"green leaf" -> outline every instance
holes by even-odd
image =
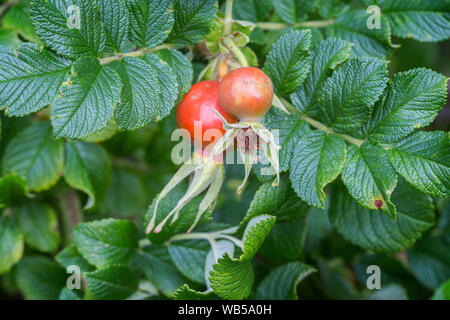
[[[50,125],[46,122],[38,122],[24,129],[11,140],[6,149],[2,161],[3,172],[16,174],[26,180],[28,191],[41,191],[46,190],[56,184],[60,177],[64,163],[64,148],[62,140],[53,140]]]
[[[72,290],[67,288],[63,288],[60,293],[58,300],[80,300],[80,299],[76,293]]]
[[[119,130],[116,122],[114,118],[112,118],[104,128],[97,132],[83,139],[84,141],[94,143],[98,143],[106,141],[114,137]]]
[[[346,156],[346,145],[343,139],[334,135],[329,135],[322,131],[316,130],[302,137],[298,140],[294,150],[291,162],[290,177],[293,188],[300,197],[309,204],[318,207],[324,207],[326,196],[323,189],[326,185],[335,180],[340,173],[344,165]]]
[[[227,253],[213,265],[213,269],[210,273],[210,278],[211,286],[215,293],[222,298],[227,299],[242,299],[246,297],[250,294],[254,279],[254,275],[251,263],[251,260],[256,253],[273,226],[276,218],[272,216],[264,215],[252,219],[248,224],[244,235],[242,255],[237,259],[230,257]]]
[[[143,60],[136,58],[125,58],[115,64],[114,67],[118,72],[124,85],[121,95],[121,101],[116,111],[117,124],[121,130],[134,130],[141,127],[153,121],[158,121],[167,116],[173,108],[178,95],[178,85],[177,80],[171,69],[163,60],[159,59],[156,55],[148,54]]]
[[[154,244],[148,246],[139,251],[136,257],[135,262],[136,267],[144,273],[146,278],[150,280],[160,290],[166,295],[170,296],[174,295],[178,288],[185,283],[185,279],[175,266],[172,260],[167,246],[161,246]]]
[[[198,283],[205,284],[204,270],[206,258],[210,247],[207,241],[196,240],[192,241],[177,241],[170,244],[169,250],[170,255],[175,265],[180,272],[189,279]]]
[[[359,256],[353,265],[353,269],[357,278],[362,286],[367,285],[368,275],[367,268],[372,265],[378,265],[382,271],[381,284],[381,288],[397,284],[406,289],[408,297],[414,300],[422,300],[428,298],[429,294],[415,279],[413,275],[402,262],[392,255],[380,254],[372,254],[368,255]]]
[[[321,243],[330,236],[332,229],[327,213],[328,211],[330,201],[328,196],[325,209],[321,209],[313,207],[309,212],[307,218],[307,230],[305,244],[305,251],[309,254],[314,251],[318,248],[320,248]]]
[[[120,168],[114,168],[111,183],[106,196],[99,208],[100,212],[116,216],[127,217],[131,216],[141,209],[144,195],[144,192],[142,184],[138,176]],[[133,190],[133,193],[128,191]]]
[[[157,55],[152,54],[148,54],[144,57],[144,61],[148,63],[151,67],[155,69],[157,73],[157,77],[160,89],[159,102],[159,110],[155,113],[157,114],[156,119],[158,121],[168,116],[175,105],[175,102],[178,96],[178,84],[177,79],[172,69],[164,60],[160,59]]]
[[[251,260],[255,256],[259,249],[262,244],[270,232],[276,220],[276,217],[265,214],[252,218],[248,223],[243,233],[243,244],[242,255],[240,256],[240,260]]]
[[[124,58],[114,64],[114,68],[118,71],[124,86],[121,93],[120,103],[115,112],[116,119],[119,129],[124,130],[133,130],[142,127],[151,121],[156,119],[156,110],[159,106],[159,96],[161,93],[161,89],[157,80],[157,71],[144,61],[137,58]]]
[[[450,300],[450,279],[449,279],[440,286],[434,293],[432,297],[432,300]]]
[[[250,42],[254,44],[260,45],[264,45],[269,42],[269,39],[262,29],[258,27],[256,27],[251,34],[250,38]]]
[[[23,258],[17,266],[16,273],[15,271],[16,282],[19,288],[23,293],[26,299],[31,300],[54,300],[58,299],[60,292],[64,286],[66,286],[67,275],[63,268],[48,258],[41,256],[29,256]]]
[[[239,231],[243,231],[251,219],[266,214],[283,218],[300,217],[306,215],[309,209],[309,206],[299,198],[292,189],[286,175],[283,175],[278,186],[272,186],[272,181],[263,183],[256,192],[245,217],[242,220],[239,226]]]
[[[136,226],[132,222],[125,220],[107,219],[78,224],[74,231],[74,242],[81,255],[91,264],[100,268],[112,265],[118,265],[127,266],[135,255],[138,244]]]
[[[335,259],[328,261],[321,259],[318,262],[318,268],[319,284],[322,293],[326,299],[341,300],[358,300],[362,297],[355,287],[354,280],[354,275],[345,263],[339,259]]]
[[[210,272],[210,276],[211,286],[216,294],[225,299],[229,299],[238,300],[246,298],[250,293],[254,279],[254,275],[251,263],[251,261],[243,260],[233,260],[226,253],[224,257],[219,259],[217,264],[212,265],[214,270]]]
[[[213,24],[218,8],[216,0],[191,0],[189,1],[177,1],[174,12],[175,21],[173,29],[169,36],[168,41],[169,42],[179,46],[185,46],[198,43],[208,34]]]
[[[275,262],[291,262],[299,259],[302,251],[303,251],[306,234],[306,217],[298,218],[292,221],[284,222],[277,222],[274,226],[261,247],[260,252],[266,257]],[[283,247],[283,251],[279,249]]]
[[[264,21],[268,18],[271,12],[272,8],[272,0],[238,0],[233,3],[233,16],[235,19],[253,22],[257,22]]]
[[[58,231],[58,220],[55,211],[49,206],[45,204],[33,201],[23,204],[14,210],[14,216],[18,225],[22,231],[26,242],[29,246],[43,252],[55,252],[61,241]]]
[[[382,99],[375,105],[372,117],[369,123],[369,136],[372,141],[384,143],[391,143],[405,137],[411,133],[417,128],[423,127],[429,125],[436,117],[441,108],[446,103],[447,89],[447,81],[446,77],[433,71],[423,68],[419,68],[394,75]]]
[[[381,288],[381,290],[376,291],[366,298],[369,300],[408,300],[408,297],[406,292],[404,288],[398,285],[394,284],[393,285],[389,285],[385,287]]]
[[[0,112],[0,153],[0,157],[3,158],[6,148],[11,140],[21,131],[25,128],[30,126],[31,122],[31,117],[8,117],[3,113]]]
[[[17,35],[14,31],[8,30],[0,29],[0,45],[4,47],[13,49],[17,48],[20,44],[21,42]]]
[[[23,202],[25,198],[26,186],[26,182],[21,178],[15,175],[7,175],[0,178],[0,207],[11,206],[18,204]]]
[[[311,51],[312,64],[310,73],[300,88],[290,96],[295,107],[302,113],[310,113],[317,112],[316,103],[317,105],[319,93],[330,71],[335,69],[339,65],[348,59],[350,55],[352,45],[348,42],[338,39],[329,39],[322,41]]]
[[[6,12],[2,18],[2,29],[12,30],[19,33],[21,37],[25,39],[36,43],[40,43],[39,37],[34,29],[29,11],[29,2],[28,1],[16,4],[8,10]]]
[[[278,142],[281,147],[279,151],[280,171],[283,172],[288,170],[292,156],[293,151],[299,139],[310,131],[308,124],[300,119],[297,115],[293,114],[289,115],[275,108],[273,108],[265,115],[264,122],[265,126],[273,131],[278,133]]]
[[[129,13],[127,6],[128,0],[96,0],[99,9],[100,17],[104,29],[106,40],[105,46],[109,51],[118,52],[122,52],[128,44],[129,18]]]
[[[178,289],[175,293],[175,299],[178,300],[218,300],[216,296],[211,292],[206,293],[193,290],[186,284],[183,285],[183,286]]]
[[[235,244],[228,240],[220,240],[215,242],[214,248],[211,246],[206,257],[204,269],[204,277],[206,284],[207,290],[211,289],[211,285],[209,277],[210,273],[213,269],[213,265],[218,262],[218,259],[223,257],[226,254],[233,257],[235,250]]]
[[[64,168],[64,177],[67,183],[74,188],[81,190],[89,195],[89,200],[84,208],[89,209],[95,208],[103,199],[106,195],[111,177],[112,172],[110,160],[107,153],[99,146],[95,144],[78,141],[66,142],[66,160]]]
[[[131,28],[130,32],[133,43],[141,47],[152,48],[163,43],[166,39],[171,31],[174,24],[174,15],[173,10],[174,0],[127,0],[130,13],[130,22]]]
[[[87,272],[94,271],[95,267],[88,263],[81,255],[78,251],[75,245],[71,244],[62,250],[55,256],[55,260],[63,267],[66,269],[70,266],[74,265],[79,267],[82,273]]]
[[[16,225],[12,217],[4,215],[0,219],[0,241],[1,245],[0,248],[0,274],[7,272],[14,265],[22,258],[24,247],[24,239],[23,235],[20,230]]]
[[[307,17],[307,13],[314,9],[314,0],[275,0],[273,5],[276,12],[284,21],[290,24],[294,24],[297,22],[305,21]]]
[[[354,44],[351,55],[352,57],[359,56],[370,56],[385,59],[391,55],[394,47],[391,41],[391,34],[389,24],[387,20],[384,16],[384,12],[380,19],[380,29],[368,29],[367,22],[372,14],[368,13],[364,10],[353,10],[341,16],[333,22],[334,23],[327,28],[327,33],[328,37],[336,37],[350,42]]]
[[[68,79],[60,88],[61,93],[55,100],[51,109],[51,117],[54,135],[58,137],[75,138],[84,138],[100,130],[105,127],[113,115],[114,109],[120,101],[120,93],[121,85],[120,78],[112,67],[105,65],[100,65],[97,59],[89,58],[82,58],[73,63],[72,72]]]
[[[450,193],[450,146],[448,133],[436,131],[434,132],[417,132],[402,140],[395,144],[392,149],[388,151],[389,159],[396,171],[400,174],[412,185],[424,193],[440,197],[449,197]]]
[[[418,192],[404,182],[401,182],[391,197],[397,208],[397,222],[381,212],[367,209],[361,207],[342,189],[332,195],[330,213],[330,219],[339,232],[348,240],[357,245],[365,249],[377,252],[395,252],[400,251],[412,245],[415,241],[421,237],[422,233],[430,228],[434,223],[434,205],[429,197]]]
[[[42,40],[59,54],[72,58],[83,55],[96,56],[100,56],[104,49],[106,36],[100,18],[98,7],[96,1],[84,0],[35,0],[32,4],[31,13],[33,23],[37,32],[41,36]],[[79,18],[77,15],[77,10],[70,11],[71,16],[69,16],[68,10],[71,5],[79,7]],[[73,24],[78,17],[79,19],[79,29],[76,24],[69,27],[69,21]]]
[[[305,79],[310,69],[311,63],[311,59],[308,55],[308,51],[311,41],[311,30],[295,30],[284,34],[274,43],[268,55],[264,68],[264,70],[272,80],[274,87],[274,91],[278,94],[290,94],[299,88]]]
[[[41,51],[37,45],[30,43],[22,43],[16,52],[9,49],[0,47],[0,106],[6,109],[6,113],[10,116],[22,116],[39,110],[51,104],[58,93],[58,88],[61,83],[67,76],[69,69],[69,61],[63,58],[59,57],[45,49]]]
[[[139,279],[132,271],[125,267],[115,266],[104,268],[92,272],[86,273],[85,276],[87,280],[90,293],[97,299],[106,300],[114,300],[125,299],[134,293],[138,289]]]
[[[156,55],[170,66],[177,79],[179,92],[178,97],[179,100],[190,90],[193,79],[193,70],[191,62],[180,52],[176,50],[170,49],[171,50],[164,49],[166,50],[160,50],[156,52]]]
[[[259,63],[258,58],[256,54],[251,48],[246,46],[247,47],[243,47],[241,50],[248,61],[250,67],[258,67],[259,65]]]
[[[420,41],[429,42],[441,41],[449,38],[450,34],[450,17],[448,12],[449,4],[447,0],[437,1],[409,0],[384,0],[381,4],[382,15],[386,17],[390,24],[394,35],[403,38],[412,38]],[[365,2],[374,2],[367,0]]]
[[[81,300],[77,294],[72,290],[67,288],[63,288],[60,293],[58,300]]]
[[[416,243],[416,244],[412,249],[408,251],[408,264],[411,270],[418,280],[425,286],[431,289],[436,289],[450,277],[450,244],[444,240],[444,236],[436,237],[429,236]],[[447,229],[446,233],[450,233],[450,229]]]
[[[390,216],[395,219],[396,213],[395,207],[390,200],[391,195],[397,184],[397,176],[390,163],[387,154],[385,150],[378,146],[365,142],[359,148],[354,145],[349,145],[347,160],[342,171],[342,179],[350,194],[354,198],[364,207],[376,210],[380,209]]]
[[[324,19],[336,18],[340,16],[347,11],[350,7],[351,6],[347,3],[351,1],[349,0],[320,0],[316,1],[316,7],[321,17],[326,18]]]
[[[335,72],[325,83],[320,93],[319,108],[319,118],[327,125],[340,133],[351,133],[359,128],[369,119],[372,107],[383,92],[387,81],[387,62],[379,59],[363,57],[351,59]]]
[[[264,278],[257,289],[255,298],[258,300],[293,300],[298,299],[296,289],[298,285],[301,281],[312,273],[316,271],[313,267],[297,262],[293,262],[281,266],[271,271],[269,275]]]

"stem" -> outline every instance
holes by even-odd
[[[280,99],[285,106],[286,106],[288,110],[299,115],[301,119],[308,123],[310,125],[315,128],[323,131],[327,133],[328,134],[332,134],[338,136],[342,138],[350,143],[354,144],[359,147],[366,141],[354,138],[348,135],[338,133],[333,130],[333,129],[326,126],[320,122],[313,119],[305,115],[300,113],[294,106],[284,99],[280,97]]]
[[[141,249],[146,247],[150,245],[151,245],[150,239],[149,241],[147,238],[143,238],[145,239],[141,239],[139,242],[139,248]]]
[[[229,36],[231,33],[233,20],[232,19],[232,12],[233,0],[226,0],[225,16],[224,23],[224,36]]]
[[[242,241],[234,237],[227,235],[220,234],[217,238],[221,239],[225,239],[230,241],[234,243],[237,246],[242,249],[243,247]]]
[[[223,40],[224,45],[227,47],[238,60],[242,67],[248,67],[249,65],[247,60],[244,54],[234,42],[231,38],[227,37],[226,36]]]
[[[214,244],[216,239],[225,239],[230,241],[234,243],[237,247],[243,248],[242,241],[226,233],[232,233],[236,231],[236,228],[232,228],[210,233],[200,233],[178,234],[169,239],[165,244],[169,244],[173,241],[188,240],[197,240],[201,239],[204,240],[208,240],[212,244]]]
[[[73,189],[66,191],[62,191],[58,193],[58,198],[60,209],[60,223],[63,243],[66,245],[70,244],[72,241],[72,233],[74,228],[78,223],[82,221],[82,211],[77,193]]]
[[[303,22],[301,22],[294,24],[279,23],[273,22],[265,22],[257,23],[256,26],[264,30],[282,30],[288,27],[312,27],[323,28],[328,26],[334,23],[334,20],[330,19],[331,20],[315,20]]]
[[[164,45],[158,46],[150,49],[146,48],[145,48],[135,51],[127,53],[118,53],[117,55],[109,57],[99,59],[100,64],[107,64],[117,60],[123,59],[121,58],[126,57],[137,57],[145,55],[145,54],[155,52],[160,50],[173,48],[173,46],[171,45],[166,44]]]
[[[187,240],[196,240],[200,239],[209,240],[210,236],[210,234],[208,233],[191,233],[187,234],[178,234],[174,236],[167,241],[167,244],[169,244],[174,241]]]
[[[349,142],[358,146],[359,148],[364,142],[364,140],[357,139],[347,135],[338,133],[336,132],[331,128],[327,127],[321,123],[313,119],[308,117],[305,115],[301,115],[300,118],[312,126],[320,130],[324,131],[328,134],[332,134],[340,137]]]
[[[238,228],[239,227],[231,227],[227,229],[225,229],[220,231],[221,234],[232,234],[237,232]]]

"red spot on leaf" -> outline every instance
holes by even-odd
[[[376,201],[375,199],[374,204],[377,209],[381,209],[383,205],[383,201],[379,199],[377,200]]]

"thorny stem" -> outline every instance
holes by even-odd
[[[145,55],[145,54],[155,52],[160,50],[173,48],[173,46],[168,44],[163,44],[165,45],[158,46],[150,49],[146,48],[126,53],[119,53],[114,56],[108,57],[103,58],[99,59],[100,64],[107,64],[117,60],[119,60],[125,57],[137,57]]]
[[[313,119],[305,115],[300,113],[294,106],[284,99],[280,97],[280,101],[286,106],[288,110],[299,115],[301,119],[308,123],[310,125],[315,128],[323,131],[327,133],[328,134],[332,134],[338,136],[351,143],[354,144],[359,147],[366,141],[364,140],[357,139],[348,135],[338,133],[333,130],[333,129],[326,126],[320,122]]]
[[[224,23],[224,36],[228,36],[231,34],[232,28],[232,21],[233,23],[232,16],[232,12],[233,0],[226,0],[225,16]]]
[[[272,22],[265,22],[257,23],[256,26],[264,30],[282,30],[288,27],[312,27],[323,28],[328,26],[334,23],[334,20],[330,19],[331,20],[315,20],[297,23],[295,24],[278,23]]]
[[[224,37],[223,39],[223,43],[232,53],[238,60],[242,67],[248,67],[249,65],[247,59],[243,53],[230,37]]]

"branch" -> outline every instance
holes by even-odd
[[[327,133],[328,134],[332,134],[338,136],[342,138],[348,142],[353,144],[359,147],[366,141],[364,140],[357,139],[348,135],[338,133],[333,130],[333,129],[326,126],[320,122],[313,119],[305,115],[300,113],[295,107],[286,100],[282,98],[278,99],[286,106],[288,110],[299,115],[299,117],[310,125],[315,128],[323,131]]]
[[[165,44],[164,45],[158,46],[150,49],[146,48],[131,52],[122,54],[123,53],[118,53],[117,55],[109,57],[99,59],[100,64],[107,64],[117,60],[119,60],[125,57],[135,57],[144,56],[145,54],[154,52],[165,49],[169,49],[174,47],[173,45]]]
[[[302,27],[312,27],[323,28],[328,26],[334,23],[334,20],[330,19],[331,20],[315,20],[297,23],[295,24],[278,23],[272,22],[266,22],[256,23],[256,27],[258,27],[264,30],[282,30],[288,27],[295,27],[293,28]]]
[[[166,242],[166,246],[167,245],[174,241],[187,240],[208,240],[213,248],[217,239],[225,239],[230,241],[234,243],[238,247],[243,248],[242,241],[228,234],[229,233],[234,231],[238,228],[233,228],[231,229],[227,229],[219,231],[207,233],[200,232],[185,234],[179,234],[175,235]]]
[[[231,33],[233,20],[232,19],[232,12],[233,0],[227,0],[226,3],[225,13],[224,26],[224,36],[229,36]]]
[[[82,221],[82,209],[79,200],[78,196],[75,190],[71,189],[67,191],[60,191],[57,198],[58,198],[60,210],[61,228],[62,238],[65,245],[72,243],[72,233],[74,228],[78,223]]]

